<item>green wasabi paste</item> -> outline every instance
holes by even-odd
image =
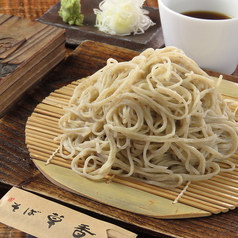
[[[80,0],[61,0],[61,6],[59,12],[59,14],[64,22],[69,24],[70,25],[82,25],[84,19],[84,15],[81,14],[81,5]]]

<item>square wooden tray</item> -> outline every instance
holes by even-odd
[[[78,46],[81,43],[86,40],[90,40],[105,43],[130,49],[134,50],[141,51],[149,47],[157,48],[161,48],[164,44],[158,8],[154,8],[145,6],[144,7],[149,13],[148,15],[151,19],[156,24],[148,29],[144,34],[138,35],[132,35],[120,37],[121,36],[114,36],[101,32],[94,26],[95,24],[96,17],[93,11],[93,9],[98,7],[100,0],[81,0],[82,12],[84,19],[83,26],[71,26],[68,24],[63,22],[61,17],[59,16],[58,12],[60,8],[60,2],[55,5],[39,18],[37,20],[43,23],[48,24],[66,29],[66,42],[69,44]]]
[[[65,30],[63,29],[22,18],[5,14],[0,14],[0,65],[1,69],[0,80],[0,118],[14,105],[18,102],[23,95],[34,87],[40,80],[44,76],[61,61],[65,58]]]

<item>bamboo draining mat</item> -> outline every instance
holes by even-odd
[[[227,173],[222,173],[207,181],[195,182],[191,183],[186,191],[177,204],[172,204],[184,187],[173,189],[165,189],[140,183],[136,183],[128,179],[127,180],[118,178],[114,179],[112,183],[112,188],[104,182],[100,183],[89,181],[71,171],[70,166],[70,161],[66,161],[56,154],[50,165],[45,165],[46,162],[58,147],[58,142],[53,139],[62,133],[58,127],[58,120],[64,113],[63,107],[65,107],[73,93],[74,88],[81,82],[78,80],[53,92],[38,105],[29,119],[26,126],[26,142],[31,156],[33,160],[42,173],[49,179],[56,184],[78,194],[84,195],[103,203],[107,203],[111,202],[112,198],[103,197],[99,194],[101,189],[113,194],[120,190],[121,192],[115,196],[118,199],[109,204],[118,208],[145,215],[153,216],[161,218],[182,218],[206,216],[222,212],[226,212],[238,206],[238,168],[231,172]],[[226,99],[234,99],[238,101],[235,91],[238,90],[237,84],[225,80],[221,85],[221,91]],[[130,199],[137,194],[144,199],[151,202],[150,206],[152,210],[148,208],[138,209],[143,205],[143,201],[137,201],[141,199]],[[238,163],[238,152],[231,159],[233,162]],[[125,198],[127,203],[122,203]],[[96,187],[100,187],[99,192]],[[93,190],[97,191],[94,194]]]

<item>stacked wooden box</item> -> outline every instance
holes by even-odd
[[[23,95],[31,89],[54,67],[65,58],[65,31],[64,29],[48,25],[22,18],[5,14],[0,14],[0,117],[2,117],[12,106],[18,102]]]

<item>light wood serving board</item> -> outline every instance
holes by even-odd
[[[53,92],[40,103],[29,118],[26,125],[26,143],[32,158],[35,164],[44,175],[51,181],[57,185],[65,189],[75,193],[114,207],[143,215],[167,219],[170,218],[182,218],[201,217],[222,212],[227,212],[231,209],[235,209],[238,205],[238,169],[228,173],[222,173],[207,181],[195,182],[191,184],[178,203],[172,203],[184,187],[169,190],[146,185],[142,187],[135,188],[135,184],[131,181],[122,182],[124,180],[117,179],[109,183],[105,180],[99,182],[91,181],[76,174],[70,169],[70,164],[62,160],[58,154],[54,155],[56,159],[49,165],[44,165],[48,159],[58,147],[58,142],[53,139],[62,133],[58,127],[58,120],[64,113],[63,107],[65,107],[72,94],[74,89],[80,82],[79,79]],[[238,84],[223,79],[220,89],[225,98],[230,98],[238,101]],[[110,46],[102,44],[95,44],[96,50],[103,52],[112,49]],[[112,54],[114,57],[119,52],[120,59],[122,59],[121,48],[113,48]],[[234,162],[238,164],[238,152],[230,159]],[[92,42],[85,42],[83,47],[92,46]],[[139,53],[131,52],[133,56]],[[218,74],[209,72],[215,76]]]

